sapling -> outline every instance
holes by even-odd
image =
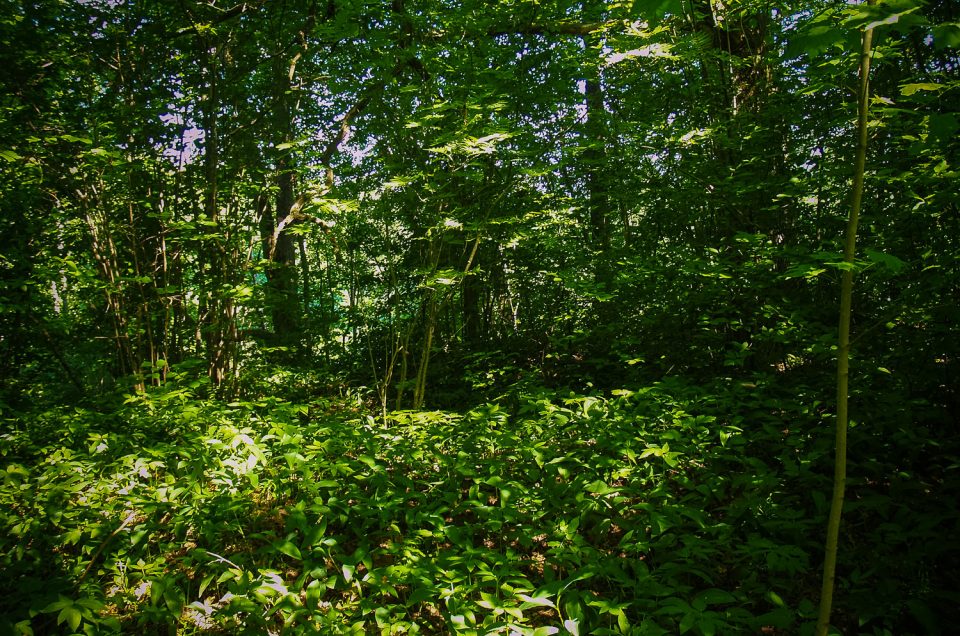
[[[851,201],[844,251],[844,267],[841,276],[840,310],[839,323],[837,377],[837,412],[833,493],[828,521],[820,603],[815,634],[819,636],[826,636],[829,628],[836,569],[839,530],[845,491],[848,412],[850,330],[854,261],[856,246],[858,220],[862,202],[868,133],[869,75],[873,29],[869,24],[863,33],[860,57],[860,79],[858,93],[857,143]],[[874,0],[869,0],[869,4],[874,4]]]

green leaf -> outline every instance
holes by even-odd
[[[619,492],[619,489],[610,486],[606,483],[600,480],[597,480],[585,486],[586,491],[593,494],[605,495]]]
[[[61,139],[70,142],[77,142],[82,143],[88,145],[92,145],[92,140],[88,138],[83,137],[79,137],[69,134],[61,135]]]
[[[775,605],[779,607],[785,607],[786,605],[783,599],[775,592],[771,590],[767,592],[766,597],[769,600]]]
[[[183,605],[183,595],[179,588],[172,584],[170,584],[164,588],[162,596],[165,605],[173,614],[179,614]]]
[[[538,596],[534,597],[524,594],[518,594],[518,597],[531,606],[541,606],[555,608],[555,603],[545,596]]]
[[[201,598],[205,591],[212,581],[215,576],[214,572],[203,577],[200,584],[198,593]]]
[[[406,603],[407,607],[411,607],[423,602],[435,598],[437,595],[435,590],[429,587],[420,586],[414,589],[408,598]]]
[[[275,543],[274,548],[281,553],[297,560],[302,560],[301,552],[298,547],[289,540]]]
[[[878,27],[885,25],[895,24],[900,21],[901,14],[892,14],[884,18],[868,23],[865,27],[866,30],[872,30]]]
[[[326,590],[326,586],[322,584],[319,580],[313,580],[307,585],[306,592],[306,603],[308,608],[316,609],[323,595]]]
[[[678,16],[684,15],[684,4],[682,0],[634,0],[633,7],[633,13],[640,17],[655,21],[661,19],[668,14]]]
[[[724,590],[712,588],[699,593],[695,598],[692,604],[694,608],[702,609],[712,605],[729,604],[736,602],[736,598],[730,593]]]
[[[70,606],[74,604],[72,600],[61,595],[58,601],[51,603],[42,609],[40,613],[52,613],[62,609]]]
[[[842,29],[838,29],[835,25],[818,23],[809,25],[790,40],[786,49],[786,57],[794,58],[806,55],[812,58],[818,56],[836,46],[842,46],[845,42],[848,36]]]
[[[846,261],[838,261],[834,262],[829,262],[823,264],[843,271],[856,271],[857,267],[855,263],[850,262]]]
[[[960,23],[945,23],[933,27],[933,40],[935,48],[940,49],[949,47],[954,48],[960,47]]]
[[[19,622],[14,626],[15,629],[14,633],[18,636],[34,636],[34,632],[31,623],[31,619],[26,619]]]
[[[901,86],[901,94],[905,96],[909,96],[913,95],[919,91],[939,91],[945,89],[944,85],[936,83],[925,82],[923,83],[912,83]]]
[[[77,631],[82,619],[81,611],[76,607],[72,605],[64,607],[57,617],[57,624],[62,624],[65,620],[72,630]]]
[[[120,153],[115,151],[110,151],[103,148],[97,147],[98,148],[93,148],[88,151],[84,153],[84,155],[103,156],[117,158],[121,157]]]
[[[347,583],[351,582],[353,578],[355,572],[356,566],[351,564],[343,564],[341,570],[344,578]]]
[[[17,153],[11,150],[0,150],[0,157],[9,162],[14,162],[23,159],[23,157]]]
[[[476,601],[478,605],[487,609],[496,609],[502,607],[501,603],[497,597],[489,593],[484,592],[480,592],[481,601]]]
[[[898,273],[906,267],[906,263],[895,256],[871,249],[866,249],[865,252],[869,260],[889,270],[893,273]]]
[[[875,4],[864,3],[850,7],[846,11],[848,16],[844,23],[848,26],[856,28],[873,29],[884,26],[900,23],[903,19],[919,9],[920,5],[913,0],[888,0]],[[910,23],[916,23],[915,19]]]
[[[88,597],[77,599],[76,604],[93,611],[99,611],[103,607],[103,603],[96,599]]]
[[[391,621],[391,613],[389,607],[382,606],[375,609],[375,619],[378,627],[382,629],[390,627]]]
[[[716,633],[717,623],[712,617],[701,617],[701,619],[698,623],[698,627],[703,636],[715,636]]]
[[[691,630],[697,623],[700,616],[699,612],[689,612],[684,615],[679,624],[679,633],[683,634]]]

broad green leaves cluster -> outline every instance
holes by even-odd
[[[355,402],[322,400],[300,405],[272,398],[226,404],[200,400],[187,385],[134,398],[112,415],[64,408],[16,425],[2,439],[2,566],[9,575],[1,613],[14,633],[82,632],[92,634],[175,625],[181,633],[229,633],[700,634],[754,633],[763,629],[796,630],[810,617],[815,599],[796,586],[815,566],[819,522],[824,513],[823,480],[812,469],[830,454],[809,435],[818,415],[802,400],[761,398],[776,387],[727,382],[704,390],[673,381],[605,396],[520,391],[511,406],[486,403],[462,414],[432,411],[391,413],[385,423],[357,412]],[[865,492],[850,512],[854,519],[887,518],[878,528],[895,545],[932,531],[895,521],[905,510],[877,507]],[[930,621],[931,608],[921,591],[903,591],[905,604]],[[870,605],[881,626],[886,610]],[[867,585],[878,573],[859,571]]]
[[[757,515],[757,530],[788,514],[789,502],[769,490],[774,475],[723,476],[719,468],[739,464],[746,446],[741,421],[687,413],[664,386],[607,398],[527,396],[513,414],[489,404],[460,415],[440,412],[396,412],[384,424],[335,412],[273,400],[222,405],[200,402],[177,390],[138,398],[108,421],[89,411],[62,410],[4,437],[2,559],[16,587],[7,590],[4,612],[23,634],[62,626],[99,634],[136,625],[176,624],[188,632],[213,628],[254,633],[269,629],[333,633],[672,633],[712,634],[794,623],[798,615],[762,598],[789,596],[785,581],[808,566],[808,553],[743,531],[734,520],[741,515]]]

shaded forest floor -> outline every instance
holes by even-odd
[[[813,390],[779,386],[771,379],[742,382],[726,378],[702,387],[673,377],[640,389],[590,395],[528,389],[465,412],[395,412],[383,420],[370,415],[358,398],[314,399],[298,403],[276,398],[227,403],[199,397],[187,383],[154,390],[105,412],[66,406],[6,418],[0,444],[0,630],[15,633],[234,633],[795,634],[809,630],[816,603],[832,453],[830,421]],[[937,634],[957,617],[958,455],[923,427],[923,405],[891,399],[884,420],[854,428],[836,621],[846,634]]]

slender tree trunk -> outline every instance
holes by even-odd
[[[482,346],[482,317],[481,308],[484,288],[483,281],[477,273],[465,275],[462,285],[462,310],[463,322],[462,339],[466,349],[472,352]]]
[[[219,47],[214,45],[209,48],[208,75],[208,91],[205,102],[204,123],[204,174],[206,181],[206,191],[204,201],[204,212],[218,235],[208,241],[205,251],[209,265],[206,298],[206,310],[200,317],[202,334],[205,340],[209,375],[215,386],[220,387],[227,379],[233,367],[231,356],[231,340],[235,331],[235,310],[232,299],[224,297],[222,287],[229,264],[226,256],[225,233],[219,209],[220,204],[219,187],[219,162],[220,158],[218,122],[219,96]]]
[[[862,202],[868,133],[869,78],[872,37],[872,29],[866,29],[863,34],[860,61],[860,80],[858,96],[858,120],[857,125],[858,139],[853,186],[844,253],[845,267],[842,272],[841,283],[837,375],[837,412],[833,492],[827,530],[821,596],[816,631],[816,636],[826,636],[829,628],[835,579],[839,532],[845,492],[848,414],[850,332],[853,280],[853,272],[859,216]]]
[[[269,273],[271,292],[270,303],[274,329],[280,343],[291,345],[299,339],[300,323],[300,306],[297,289],[298,285],[295,264],[295,247],[293,238],[287,228],[283,228],[278,235],[274,233],[276,241],[270,256],[272,261]],[[278,191],[276,203],[276,223],[289,222],[288,217],[293,209],[295,176],[288,157],[282,157],[278,163]]]
[[[409,371],[409,347],[411,335],[411,330],[408,330],[401,341],[399,351],[401,363],[400,375],[396,391],[396,399],[395,408],[398,410],[402,409],[403,397],[408,379]]]
[[[291,347],[299,341],[301,308],[299,303],[297,273],[295,268],[296,250],[294,239],[288,229],[294,224],[296,173],[288,150],[282,150],[276,162],[276,193],[274,217],[264,216],[261,225],[261,234],[264,245],[264,257],[270,261],[267,270],[268,283],[266,295],[274,330],[278,343]],[[289,96],[292,77],[295,71],[297,56],[287,64],[281,52],[277,52],[273,67],[273,123],[275,144],[279,146],[293,142],[293,109]]]
[[[431,293],[426,310],[425,333],[416,385],[414,390],[413,409],[421,409],[425,398],[426,383],[428,367],[435,329],[438,310],[438,304],[435,291]]]
[[[422,311],[424,318],[424,334],[419,364],[417,368],[417,373],[414,385],[412,408],[416,410],[422,408],[425,396],[428,369],[438,310],[438,291],[428,287],[425,292],[425,296]],[[440,261],[442,247],[439,240],[435,239],[429,243],[427,258],[429,265],[428,271],[435,272]]]
[[[589,219],[592,246],[597,255],[595,272],[599,281],[606,277],[604,253],[608,250],[610,241],[609,222],[609,198],[606,180],[606,170],[608,131],[601,65],[599,58],[602,42],[597,34],[587,34],[583,39],[586,75],[585,90],[587,150],[584,154],[588,195]],[[584,15],[586,22],[599,21],[602,17],[602,4],[591,3]]]
[[[301,312],[306,319],[311,316],[313,300],[312,297],[312,279],[306,244],[306,237],[300,236],[298,242],[299,253],[300,275],[302,305]],[[312,359],[312,354],[315,340],[313,336],[313,320],[308,321],[310,327],[303,336],[307,352]]]
[[[85,207],[85,218],[90,234],[92,252],[104,283],[104,290],[107,309],[111,322],[118,360],[120,373],[136,376],[134,390],[141,391],[145,388],[140,373],[139,364],[130,345],[128,319],[120,285],[121,274],[115,245],[111,236],[107,216],[100,201],[88,201],[86,192],[80,197]]]

